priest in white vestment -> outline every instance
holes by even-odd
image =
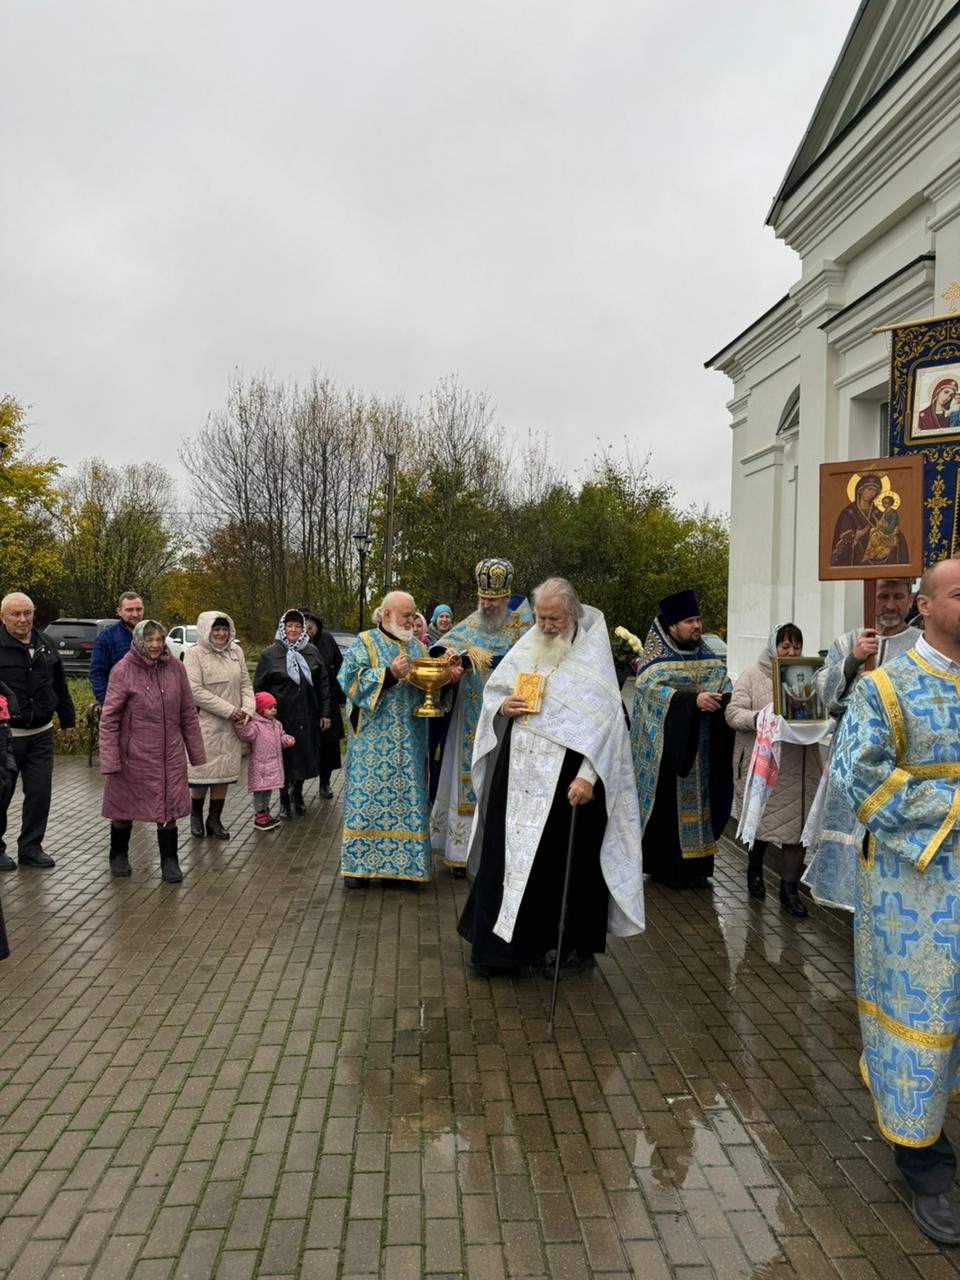
[[[577,815],[567,919],[561,946],[562,973],[593,967],[595,954],[605,950],[606,932],[628,937],[644,930],[640,816],[626,721],[604,616],[597,609],[581,605],[569,581],[553,577],[532,593],[536,623],[504,657],[485,685],[471,771],[477,799],[467,865],[474,882],[458,930],[471,945],[469,969],[486,975],[545,963],[557,944],[561,899],[571,820]],[[540,696],[537,711],[517,691],[518,676]]]

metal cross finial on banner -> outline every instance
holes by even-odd
[[[948,305],[948,314],[955,314],[957,311],[957,304],[960,299],[960,283],[952,280],[945,290],[939,295]]]

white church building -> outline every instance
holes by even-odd
[[[960,4],[950,0],[864,0],[768,215],[767,223],[801,258],[801,275],[790,291],[706,363],[731,379],[732,482],[728,636],[730,670],[741,671],[754,660],[773,623],[793,619],[803,629],[807,653],[827,647],[833,636],[862,622],[862,585],[818,582],[818,487],[821,462],[887,455],[886,411],[889,339],[874,327],[942,315],[958,306],[956,282],[960,281]]]

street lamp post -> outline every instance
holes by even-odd
[[[369,534],[365,530],[355,532],[353,536],[359,559],[360,571],[358,622],[358,633],[363,631],[363,619],[365,604],[366,582],[366,561],[368,556],[371,539]]]

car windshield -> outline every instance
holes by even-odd
[[[184,636],[186,643],[192,644],[196,644],[197,640],[197,626],[186,626],[184,629]]]

